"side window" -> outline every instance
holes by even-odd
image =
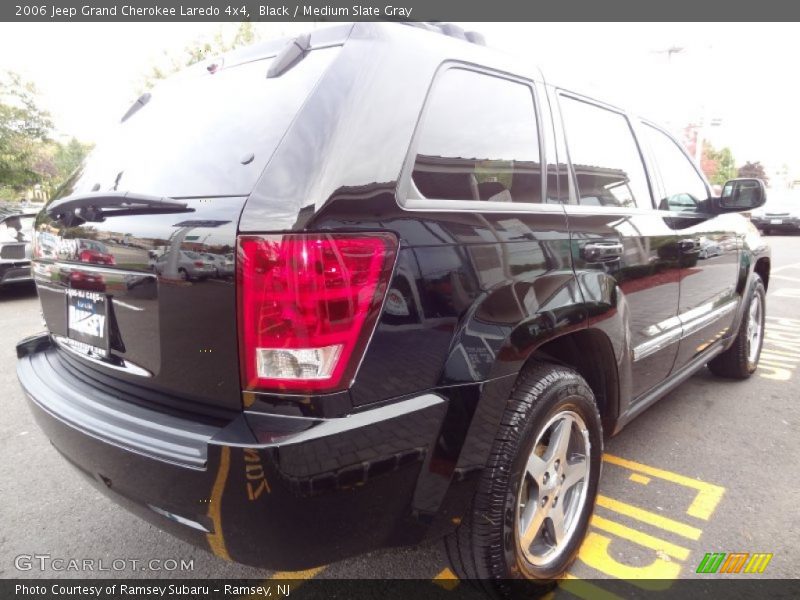
[[[697,210],[697,203],[708,198],[708,193],[705,183],[689,159],[674,140],[661,131],[649,125],[645,124],[642,131],[656,164],[665,197],[658,200],[658,209],[683,212]]]
[[[542,185],[538,134],[532,91],[528,86],[499,77],[461,69],[449,69],[435,83],[421,127],[412,178],[418,197],[434,199],[519,202],[541,202]]]
[[[597,206],[650,207],[651,203],[646,175],[639,151],[627,118],[622,114],[566,96],[560,96],[560,103],[570,161],[576,176],[580,204]]]

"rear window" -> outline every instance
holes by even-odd
[[[450,69],[441,76],[434,86],[421,127],[412,178],[417,198],[431,199],[518,202],[540,202],[542,186],[538,134],[533,95],[529,86],[501,77],[460,69]]]
[[[31,234],[33,226],[34,217],[30,216],[9,216],[0,222],[0,242],[17,241],[30,241]]]
[[[316,83],[338,53],[339,47],[314,50],[297,65],[275,78],[266,78],[271,58],[222,69],[213,75],[203,71],[175,76],[152,89],[150,100],[111,133],[106,141],[101,142],[82,167],[60,191],[59,196],[92,191],[132,191],[176,198],[249,194],[284,133]]]

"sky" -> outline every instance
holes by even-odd
[[[521,56],[542,67],[548,81],[629,109],[678,131],[692,122],[720,123],[704,128],[705,136],[717,147],[730,146],[738,163],[759,160],[774,170],[785,164],[800,178],[800,120],[797,107],[800,96],[800,76],[794,64],[800,56],[800,28],[797,24],[573,23],[461,23],[463,27],[483,33],[489,46]],[[143,78],[154,65],[161,64],[191,43],[218,35],[232,37],[236,24],[195,23],[1,23],[0,28],[0,71],[14,70],[35,83],[41,94],[41,105],[50,111],[60,135],[95,142],[117,121],[143,89]],[[307,23],[255,23],[255,28],[262,39],[297,34],[314,26]]]

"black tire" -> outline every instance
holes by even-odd
[[[187,271],[183,268],[179,268],[178,270],[179,278],[184,281],[190,281],[190,278]]]
[[[485,469],[482,474],[470,508],[455,532],[444,541],[453,569],[460,578],[469,580],[480,589],[498,597],[534,597],[553,587],[554,579],[566,571],[575,558],[586,532],[595,501],[600,473],[603,444],[602,425],[593,393],[583,378],[572,369],[547,363],[536,363],[522,372],[507,404]],[[583,481],[585,500],[578,500],[571,533],[552,564],[537,566],[531,563],[520,548],[517,511],[525,468],[537,440],[550,422],[565,411],[579,415],[588,432],[588,474]],[[586,437],[577,439],[585,443]]]
[[[771,234],[771,230],[768,228],[764,228],[763,231],[763,235],[768,236]]]
[[[759,275],[754,273],[753,278],[736,337],[730,348],[710,361],[708,367],[712,373],[718,376],[735,379],[747,379],[754,373],[757,368],[763,343],[766,306],[765,289]],[[750,316],[750,310],[755,297],[759,299],[761,308],[760,313],[760,325],[761,331],[758,341],[758,347],[754,354],[750,353],[751,341],[748,335],[748,323]]]

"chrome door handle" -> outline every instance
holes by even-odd
[[[620,260],[623,252],[623,245],[618,242],[594,242],[585,244],[581,249],[581,256],[588,262],[607,262]]]

